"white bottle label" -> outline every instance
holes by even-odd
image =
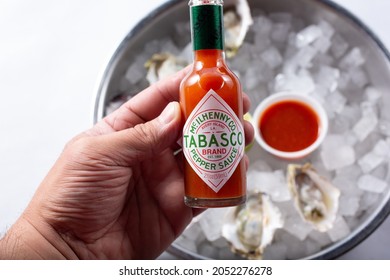
[[[187,161],[202,180],[216,193],[221,189],[231,176],[240,162],[244,154],[245,143],[243,126],[241,122],[229,105],[214,91],[210,90],[194,109],[188,118],[184,126],[183,133],[183,151]]]

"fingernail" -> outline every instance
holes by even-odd
[[[165,124],[168,124],[174,119],[175,115],[175,104],[172,102],[167,105],[167,106],[163,111],[160,116],[161,121]]]

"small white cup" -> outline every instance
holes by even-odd
[[[299,159],[304,157],[310,154],[320,146],[324,139],[327,133],[328,129],[328,118],[326,113],[324,109],[318,101],[311,97],[301,93],[292,91],[286,91],[273,94],[268,97],[261,102],[256,108],[254,113],[252,122],[255,132],[255,138],[258,144],[265,150],[271,154],[277,157],[285,159]],[[265,142],[262,136],[259,126],[259,121],[266,109],[275,104],[276,104],[282,101],[297,101],[305,104],[315,112],[318,117],[319,123],[319,133],[317,138],[314,143],[302,150],[291,152],[287,152],[278,150],[272,147]]]

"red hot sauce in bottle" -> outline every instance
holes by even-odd
[[[243,107],[241,87],[239,80],[228,67],[225,62],[223,28],[223,0],[193,0],[189,2],[191,17],[192,37],[194,52],[194,60],[193,69],[181,83],[180,92],[180,102],[186,121],[183,130],[183,152],[185,156],[184,172],[185,176],[185,203],[192,207],[224,207],[237,205],[245,202],[246,196],[246,182],[244,156],[245,141],[243,125]]]

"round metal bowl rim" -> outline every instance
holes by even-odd
[[[375,218],[366,225],[361,225],[352,232],[349,240],[345,241],[343,239],[333,244],[324,250],[307,257],[309,259],[334,259],[350,250],[367,238],[390,214],[390,200],[388,200],[381,209],[375,212]],[[107,84],[107,79],[112,71],[112,67],[125,48],[127,42],[142,30],[151,20],[160,15],[166,10],[182,2],[184,0],[169,0],[152,11],[133,28],[122,41],[112,56],[107,65],[100,80],[95,101],[93,115],[93,124],[97,123],[102,115],[101,106],[100,102],[103,96],[102,94]],[[328,0],[315,0],[313,1],[325,4],[335,12],[347,17],[372,39],[390,62],[390,53],[375,33],[357,17],[348,10],[332,1]],[[196,257],[200,259],[210,259],[206,257],[177,246],[176,244],[172,244],[167,251],[175,255],[178,255],[184,258],[192,259]]]

